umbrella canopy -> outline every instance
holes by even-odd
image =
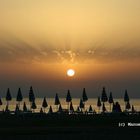
[[[23,96],[22,95],[20,87],[18,90],[16,101],[20,101],[19,102],[23,100]]]
[[[27,107],[25,102],[24,101],[23,107],[23,111],[26,112],[27,111]]]
[[[61,112],[63,111],[61,104],[60,103],[58,111]]]
[[[16,105],[15,112],[18,112],[19,111],[19,107],[17,103]]]
[[[40,113],[43,113],[43,110],[41,106]]]
[[[12,99],[11,92],[10,94],[10,89],[8,88],[6,96],[6,101],[11,101]]]
[[[70,95],[70,90],[68,90],[66,98],[66,102],[71,102],[72,100],[71,93]]]
[[[86,102],[88,99],[85,88],[83,90],[83,95],[82,96],[83,102]]]
[[[132,112],[135,112],[134,106],[132,104]]]
[[[72,102],[70,104],[70,111],[72,111],[73,113],[74,110]]]
[[[108,101],[110,104],[114,102],[112,94],[112,92],[110,92],[109,100]]]
[[[100,97],[98,97],[97,104],[98,107],[101,107],[101,102]]]
[[[35,101],[33,101],[32,104],[31,108],[34,109],[38,108],[37,107]]]
[[[112,112],[115,112],[116,110],[116,106],[114,102],[113,103]]]
[[[44,108],[48,107],[48,104],[46,100],[46,97],[44,97],[42,105],[43,109]]]
[[[29,92],[29,101],[31,102],[35,101],[35,99],[34,92],[32,87],[31,85]]]
[[[106,92],[105,87],[103,87],[101,98],[102,103],[103,102],[107,102],[108,100]]]
[[[92,106],[90,104],[89,108],[89,112],[93,112]]]
[[[53,113],[52,106],[50,106],[48,114],[49,113]]]
[[[105,112],[106,110],[106,108],[104,103],[103,102],[102,111]]]
[[[126,107],[126,108],[128,111],[131,107],[129,102],[127,102]]]
[[[116,112],[122,112],[121,107],[119,103],[120,102],[116,102],[115,106],[116,110]]]
[[[57,93],[56,92],[55,101],[55,105],[59,105],[60,103],[59,98]]]
[[[3,104],[1,98],[0,99],[0,105],[2,105]]]
[[[125,91],[124,98],[124,102],[129,102],[129,97],[126,89]]]

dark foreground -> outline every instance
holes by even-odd
[[[15,139],[22,140],[38,140],[36,139],[42,140],[46,139],[51,140],[71,140],[75,139],[80,140],[98,140],[102,139],[113,140],[127,139],[140,140],[140,126],[128,126],[128,123],[140,123],[140,115],[136,114],[134,114],[128,115],[123,113],[119,114],[93,114],[89,115],[81,114],[70,114],[72,115],[64,114],[50,114],[32,113],[29,113],[25,114],[14,115],[10,114],[0,114],[0,139],[7,140],[7,139],[12,140],[17,140]]]

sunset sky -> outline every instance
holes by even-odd
[[[113,91],[114,97],[122,97],[125,89],[128,89],[128,93],[132,98],[140,97],[140,0],[0,0],[0,96],[4,96],[8,87],[10,87],[13,96],[17,95],[17,88],[22,87],[23,95],[27,96],[30,85],[34,87],[36,97],[37,96],[44,97],[45,95],[48,97],[53,97],[57,91],[61,97],[65,97],[68,88],[70,89],[73,97],[81,97],[82,90],[85,86],[87,90],[87,95],[90,97],[96,97],[101,94],[102,87],[106,85],[107,92]],[[70,68],[75,69],[75,76],[71,77],[66,76],[66,71]]]

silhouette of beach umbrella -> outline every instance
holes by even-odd
[[[0,106],[3,105],[1,98],[0,99]]]
[[[132,110],[131,108],[132,112],[132,113],[136,112],[133,105],[132,106]]]
[[[45,113],[45,108],[49,107],[48,106],[48,104],[46,100],[46,97],[44,97],[42,105],[43,109],[44,107],[44,111]]]
[[[83,99],[84,108],[85,110],[85,103],[88,99],[85,88],[83,88],[82,101]]]
[[[129,97],[126,89],[125,92],[124,97],[125,107],[127,103],[128,101],[129,103]]]
[[[116,112],[122,112],[121,107],[119,103],[120,102],[116,102],[115,106]]]
[[[116,106],[114,102],[113,101],[112,112],[116,112]]]
[[[105,87],[103,87],[101,98],[101,101],[104,103],[108,101],[107,95],[106,92]]]
[[[7,106],[9,106],[9,101],[13,100],[12,99],[11,92],[10,94],[10,89],[8,88],[6,96]]]
[[[3,104],[1,98],[0,99],[0,106],[4,105]]]
[[[43,113],[43,110],[41,106],[40,113]]]
[[[26,112],[27,112],[27,107],[25,102],[24,101],[23,107],[23,111]]]
[[[18,113],[19,112],[19,108],[18,104],[16,104],[15,113]]]
[[[55,101],[55,105],[59,105],[60,103],[59,98],[57,93],[56,92]]]
[[[59,104],[59,107],[58,112],[62,112],[63,110],[61,104]]]
[[[105,112],[106,112],[106,108],[104,103],[103,101],[102,111]]]
[[[100,109],[98,111],[100,112],[101,105],[101,101],[99,96],[97,102],[97,107]]]
[[[53,113],[52,106],[50,106],[48,113]]]
[[[86,102],[88,99],[85,88],[83,90],[83,95],[82,96],[83,102]]]
[[[57,92],[55,98],[55,103],[54,103],[57,107],[58,110],[58,106],[60,103],[59,98]]]
[[[68,110],[69,108],[69,104],[72,100],[71,93],[70,95],[70,90],[68,90],[66,98],[66,102],[68,103]]]
[[[20,103],[23,99],[22,92],[21,94],[21,89],[19,87],[16,100],[18,103],[20,109]]]
[[[70,106],[70,112],[73,113],[74,111],[73,105],[71,101]]]
[[[33,113],[34,111],[37,107],[35,101],[33,101],[32,104],[31,108],[33,109]]]
[[[89,107],[89,112],[92,113],[93,111],[91,104]]]
[[[110,112],[111,110],[111,105],[114,101],[113,100],[112,92],[110,92],[109,100],[108,101],[110,105]]]
[[[80,102],[79,107],[81,108],[81,112],[83,108],[84,110],[84,104],[82,99],[80,99]]]
[[[29,96],[30,108],[32,106],[32,102],[36,101],[35,100],[34,92],[32,87],[31,85],[29,92]]]
[[[126,103],[126,110],[129,110],[131,107],[129,101]]]
[[[119,103],[118,109],[119,107],[119,112],[123,112],[122,111],[120,104]]]

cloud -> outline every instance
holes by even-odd
[[[31,63],[35,62],[56,63],[66,63],[87,62],[90,60],[95,60],[99,62],[109,62],[123,60],[131,60],[140,59],[140,50],[139,45],[130,44],[125,46],[126,45],[116,46],[118,47],[106,46],[105,45],[99,46],[98,44],[91,46],[83,48],[78,47],[74,48],[71,49],[70,47],[66,48],[61,48],[55,46],[41,45],[36,46],[25,41],[21,40],[17,38],[11,38],[10,40],[6,39],[7,40],[1,39],[0,42],[0,62],[14,62]]]
[[[119,46],[114,48],[112,47],[101,47],[91,50],[88,51],[89,55],[89,57],[87,58],[91,59],[95,59],[99,61],[106,61],[110,62],[120,60],[118,61],[122,60],[120,61],[125,60],[131,60],[140,59],[140,48],[137,46],[129,45],[131,46],[123,46],[119,47]]]

